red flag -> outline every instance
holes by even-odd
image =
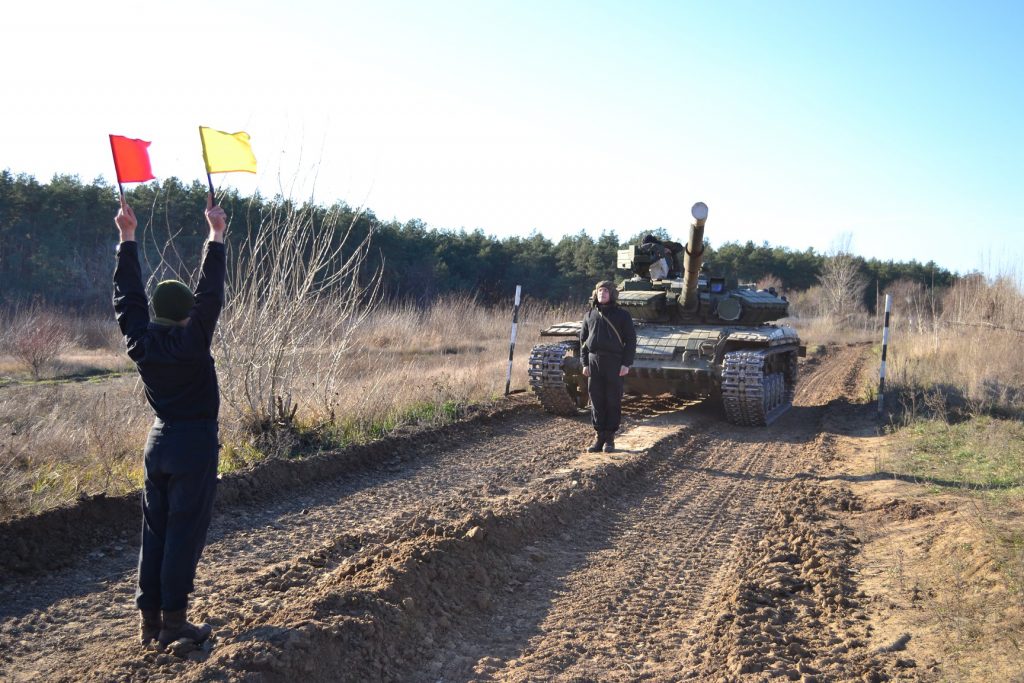
[[[154,179],[148,154],[148,148],[151,142],[115,135],[109,135],[118,182],[143,182]]]

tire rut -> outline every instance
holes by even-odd
[[[825,406],[849,386],[863,349],[845,348],[813,365],[802,380],[793,411],[765,430],[726,426],[704,406],[681,411],[680,432],[623,464],[605,463],[594,481],[576,475],[576,461],[591,431],[584,419],[564,420],[536,412],[512,415],[481,427],[482,433],[417,451],[414,444],[380,467],[322,484],[294,498],[265,507],[237,506],[218,516],[200,569],[193,612],[216,625],[224,655],[203,665],[141,650],[133,641],[136,615],[132,608],[135,544],[115,542],[73,568],[21,581],[4,588],[0,625],[0,672],[13,680],[152,679],[290,680],[302,674],[313,680],[334,680],[308,673],[309,656],[268,661],[258,646],[261,641],[286,654],[313,641],[331,648],[355,626],[337,621],[391,600],[392,592],[351,588],[370,569],[398,586],[404,579],[411,604],[432,604],[431,591],[463,606],[456,616],[466,628],[426,618],[401,621],[419,640],[403,645],[382,631],[368,651],[394,654],[394,665],[376,672],[412,680],[523,680],[572,676],[632,679],[674,672],[687,621],[704,608],[705,595],[737,564],[736,549],[762,527],[782,484],[797,475],[813,452]],[[474,524],[508,543],[488,550],[448,573],[462,583],[456,587],[420,586],[419,563],[444,542],[452,558],[464,555]],[[676,402],[642,398],[627,401],[628,428],[657,423]],[[468,601],[457,591],[479,589]],[[322,618],[336,625],[316,626]]]
[[[190,610],[199,618],[209,617],[223,635],[242,627],[231,620],[239,605],[263,605],[266,612],[278,600],[279,591],[307,574],[312,565],[296,560],[323,549],[326,539],[335,539],[340,528],[352,537],[369,536],[415,514],[458,501],[460,508],[478,506],[576,458],[590,432],[584,420],[556,419],[536,409],[481,425],[477,434],[424,445],[409,444],[380,466],[322,484],[298,496],[263,507],[243,505],[215,515],[208,545],[196,576],[197,593]],[[0,614],[0,671],[16,680],[73,680],[87,674],[74,665],[91,653],[103,659],[130,658],[139,648],[133,643],[137,614],[133,607],[136,549],[134,542],[119,538],[70,568],[12,581],[4,586]],[[642,419],[660,404],[647,398],[629,405],[627,421]],[[291,578],[282,582],[279,577],[290,572]],[[122,636],[111,641],[111,632]]]
[[[440,676],[412,676],[411,680],[673,680],[686,673],[680,653],[687,637],[686,623],[705,609],[705,596],[721,592],[721,585],[742,559],[737,552],[765,527],[785,488],[814,458],[825,404],[837,398],[860,367],[856,350],[841,354],[824,372],[811,374],[809,388],[800,394],[794,411],[767,430],[739,429],[712,422],[700,425],[703,434],[688,434],[667,459],[658,464],[610,506],[573,525],[566,533],[539,544],[541,557],[564,557],[530,580],[521,594],[539,596],[531,605],[511,601],[498,610],[488,632],[495,634],[469,650],[485,654],[468,670],[449,665]],[[434,661],[457,661],[468,649],[463,641]],[[543,621],[530,621],[530,610],[542,612]],[[530,626],[517,635],[508,623]]]
[[[663,462],[612,507],[600,510],[599,519],[586,519],[583,547],[594,548],[571,573],[559,579],[559,590],[536,634],[515,659],[486,678],[505,680],[602,677],[617,671],[627,678],[637,677],[665,660],[666,653],[677,647],[686,633],[677,628],[700,606],[702,593],[727,561],[736,535],[748,524],[751,511],[738,504],[756,478],[757,456],[738,468],[711,454],[696,458],[692,466],[681,468],[672,461]],[[681,451],[708,448],[707,439],[691,438],[672,455],[678,457]],[[542,546],[544,553],[557,554],[561,538]],[[726,482],[715,481],[727,472],[740,475]],[[478,664],[478,674],[490,667]]]

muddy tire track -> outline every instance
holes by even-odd
[[[0,597],[0,674],[6,680],[329,680],[625,680],[675,678],[684,671],[687,628],[735,573],[741,548],[765,528],[786,483],[799,478],[821,444],[821,417],[848,386],[864,349],[841,348],[806,369],[792,412],[765,431],[731,427],[710,409],[648,399],[630,400],[626,432],[619,444],[631,452],[581,461],[579,456],[591,433],[585,418],[561,420],[534,409],[512,413],[446,439],[407,444],[381,465],[328,481],[271,504],[229,507],[218,516],[198,575],[194,614],[215,624],[218,639],[212,653],[196,652],[183,660],[166,653],[146,652],[134,643],[136,613],[131,607],[135,550],[132,540],[118,539],[68,568],[5,584]]]
[[[589,546],[591,550],[568,576],[556,569],[557,587],[551,588],[539,574],[526,594],[552,595],[552,603],[532,636],[511,661],[504,661],[493,655],[477,661],[472,671],[449,671],[446,680],[673,680],[685,675],[687,663],[681,658],[688,633],[682,626],[706,607],[705,598],[716,593],[738,563],[738,549],[764,529],[786,485],[813,460],[820,445],[818,435],[825,404],[836,399],[859,368],[859,351],[848,350],[810,376],[791,414],[767,430],[739,429],[708,420],[674,447],[670,454],[609,508],[575,526],[592,532],[579,538],[571,534],[574,555]],[[565,535],[541,547],[554,557],[565,543]],[[500,615],[498,633],[508,617]]]
[[[210,540],[197,576],[193,612],[199,616],[209,615],[223,634],[232,632],[231,619],[217,613],[236,614],[235,605],[247,605],[246,612],[262,613],[283,584],[280,575],[292,571],[285,583],[298,581],[303,571],[284,567],[332,542],[340,528],[353,537],[366,536],[433,506],[473,509],[491,497],[504,495],[542,473],[563,465],[577,456],[588,436],[585,418],[557,421],[532,405],[462,428],[398,440],[377,467],[366,467],[283,498],[268,490],[255,496],[273,501],[268,505],[237,505],[218,512],[211,528]],[[133,537],[120,536],[72,562],[71,567],[5,580],[0,598],[0,673],[24,680],[73,680],[79,676],[68,671],[70,661],[79,661],[83,651],[103,652],[103,659],[130,658],[137,648],[132,641],[137,615],[132,605],[137,547]],[[626,422],[644,414],[659,402],[644,399],[632,405]],[[111,641],[111,631],[122,636]]]

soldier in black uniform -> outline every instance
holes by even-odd
[[[634,359],[636,348],[636,336],[631,316],[616,303],[618,293],[614,282],[602,281],[596,285],[591,302],[592,307],[583,320],[580,337],[584,376],[589,377],[589,394],[592,411],[592,423],[597,433],[595,441],[587,450],[591,452],[611,452],[615,450],[614,435],[620,425],[624,377],[629,371]]]
[[[196,568],[205,544],[217,482],[219,393],[213,359],[210,352],[214,331],[224,300],[226,214],[208,198],[205,215],[211,231],[204,250],[199,282],[195,294],[183,283],[171,279],[158,284],[151,297],[155,318],[151,320],[135,239],[136,216],[121,196],[121,208],[114,221],[121,235],[114,278],[114,310],[131,358],[136,364],[144,385],[146,397],[156,416],[144,452],[143,522],[136,603],[142,614],[141,639],[145,645],[156,639],[162,647],[183,637],[199,643],[211,635],[210,625],[187,622],[188,595],[193,591]]]

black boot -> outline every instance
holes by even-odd
[[[604,434],[604,452],[609,453],[613,452],[616,450],[614,441],[615,433],[614,431],[609,431]]]
[[[161,614],[160,610],[152,610],[144,609],[140,611],[141,617],[141,631],[140,640],[141,644],[146,645],[157,639],[162,626]]]
[[[596,435],[594,443],[586,449],[589,452],[601,452],[605,444],[605,432],[598,431]]]
[[[183,638],[193,641],[197,645],[206,640],[212,634],[212,627],[206,623],[197,625],[187,622],[187,608],[182,610],[168,611],[163,611],[163,626],[159,632],[158,641],[161,647],[165,648],[170,644]]]

